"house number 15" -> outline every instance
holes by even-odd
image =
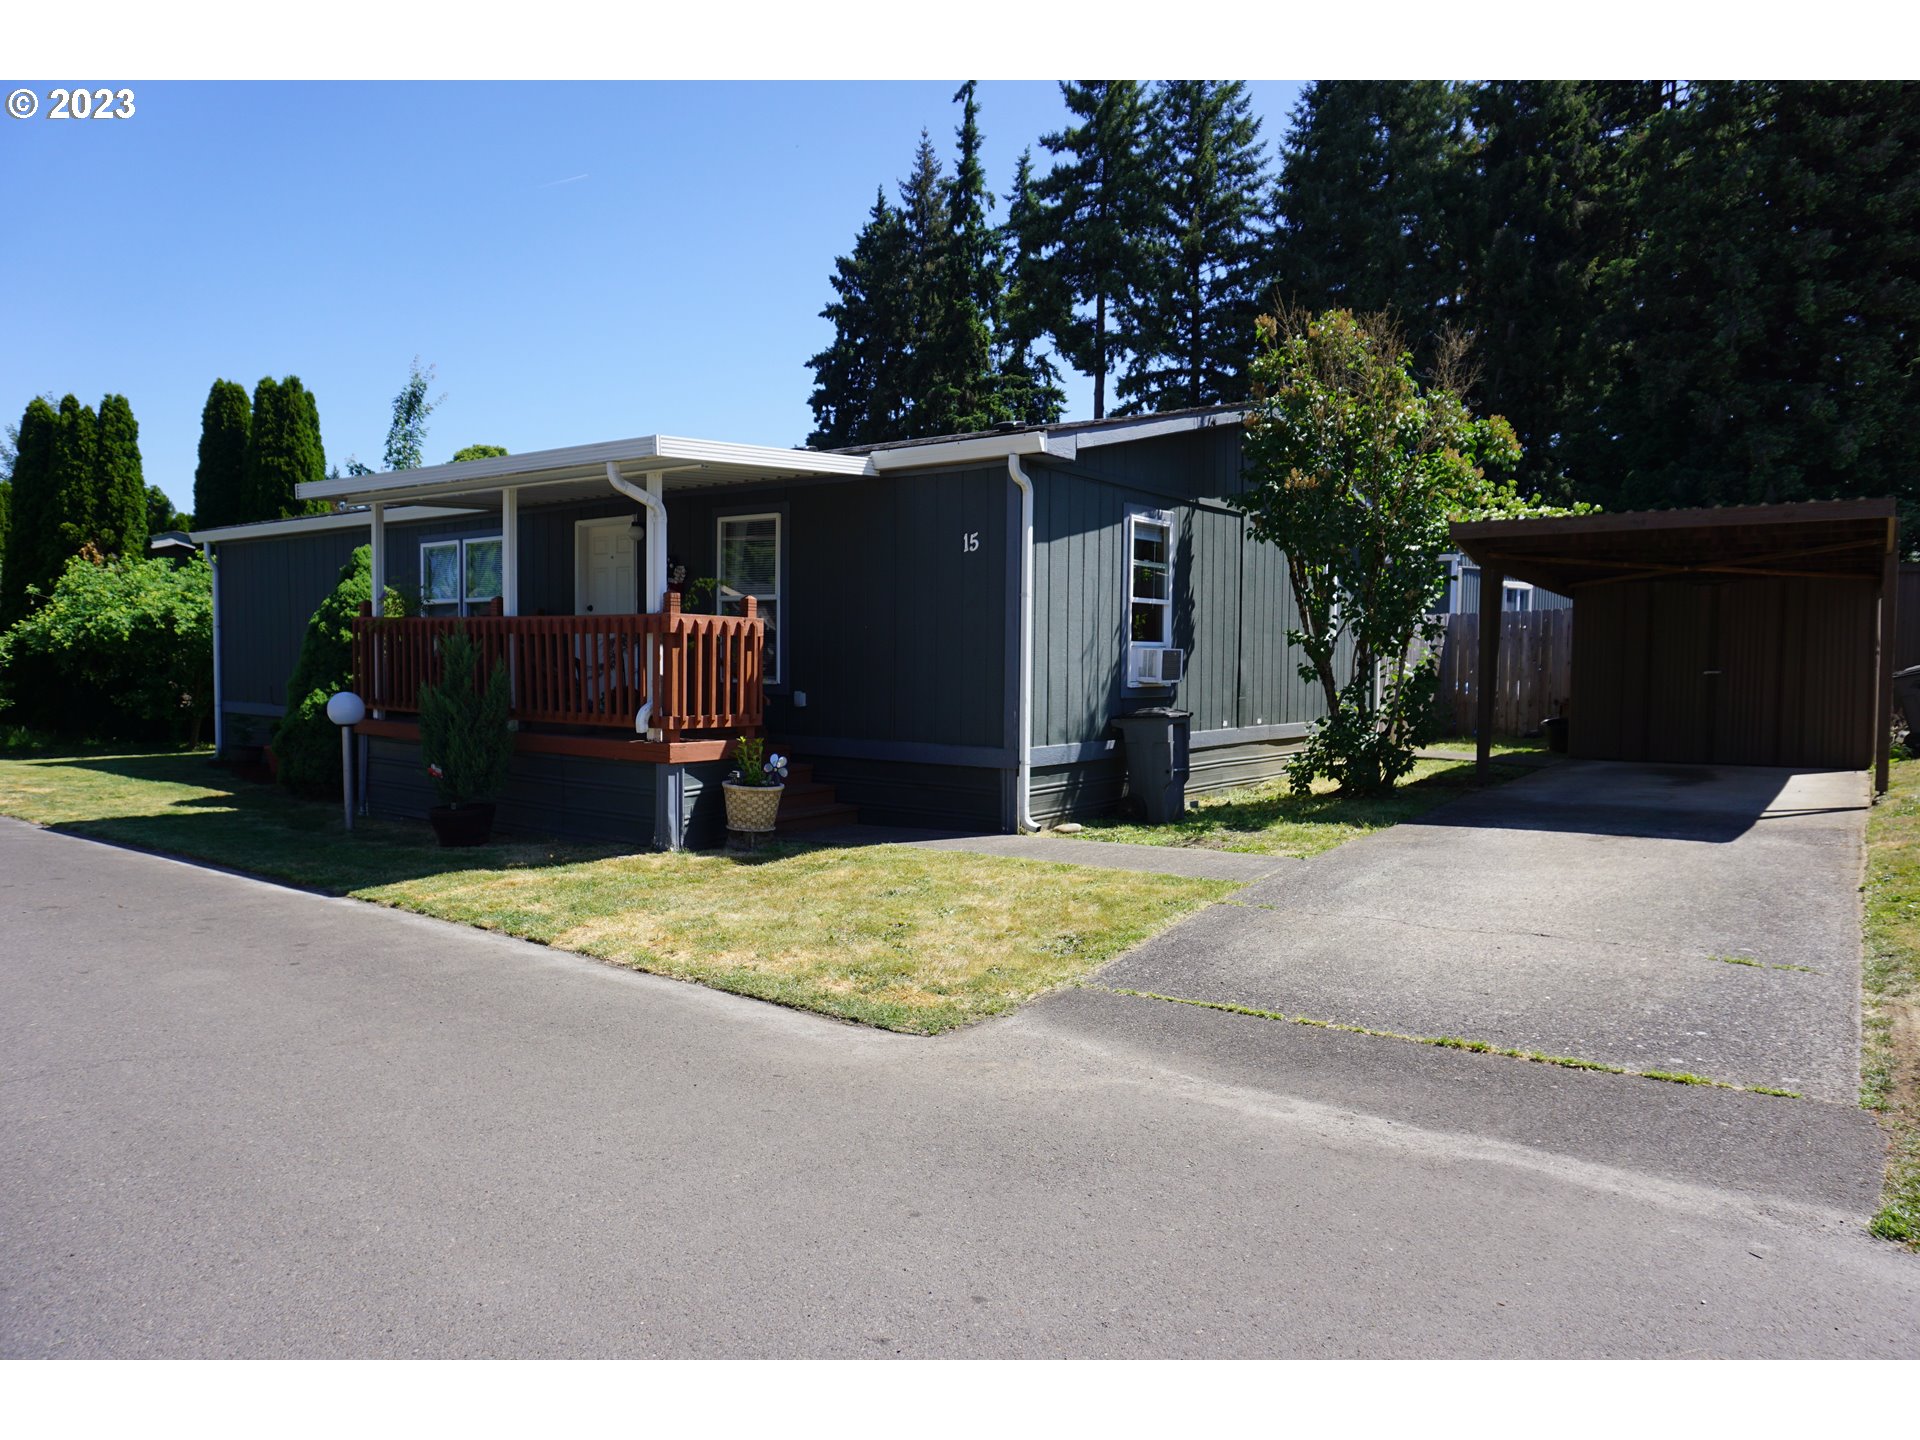
[[[980,537],[979,532],[968,532],[963,535],[962,547],[963,553],[970,553],[978,551],[980,544]]]

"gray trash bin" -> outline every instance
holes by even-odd
[[[1189,774],[1190,712],[1164,707],[1152,707],[1113,717],[1113,723],[1122,735],[1130,792],[1142,805],[1148,823],[1163,824],[1178,820],[1185,815],[1185,787]]]

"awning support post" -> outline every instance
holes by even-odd
[[[1485,783],[1491,775],[1491,745],[1498,674],[1498,656],[1501,634],[1505,575],[1496,565],[1483,562],[1481,566],[1479,597],[1479,639],[1476,684],[1476,779]]]
[[[518,488],[508,487],[501,491],[502,554],[502,615],[515,617],[520,613],[518,601],[519,555]]]
[[[374,501],[370,506],[371,594],[372,615],[378,617],[384,614],[384,595],[387,575],[386,554],[385,505]]]

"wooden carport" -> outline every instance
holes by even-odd
[[[1885,498],[1454,524],[1453,543],[1481,567],[1481,595],[1499,595],[1504,578],[1523,580],[1574,598],[1573,752],[1597,758],[1692,759],[1722,763],[1873,765],[1881,793],[1889,783],[1891,690],[1898,560],[1895,502]],[[1498,607],[1481,607],[1477,688],[1477,751],[1480,774],[1487,775],[1501,625]],[[1583,708],[1589,723],[1581,744]]]

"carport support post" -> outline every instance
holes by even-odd
[[[1875,748],[1875,793],[1886,794],[1890,784],[1890,758],[1893,700],[1893,676],[1896,635],[1899,555],[1894,537],[1890,535],[1881,577],[1876,663]]]
[[[1476,717],[1476,779],[1483,781],[1490,779],[1490,754],[1498,671],[1498,653],[1501,635],[1504,592],[1504,572],[1493,564],[1482,560],[1479,593],[1479,635],[1477,675],[1475,679]]]

